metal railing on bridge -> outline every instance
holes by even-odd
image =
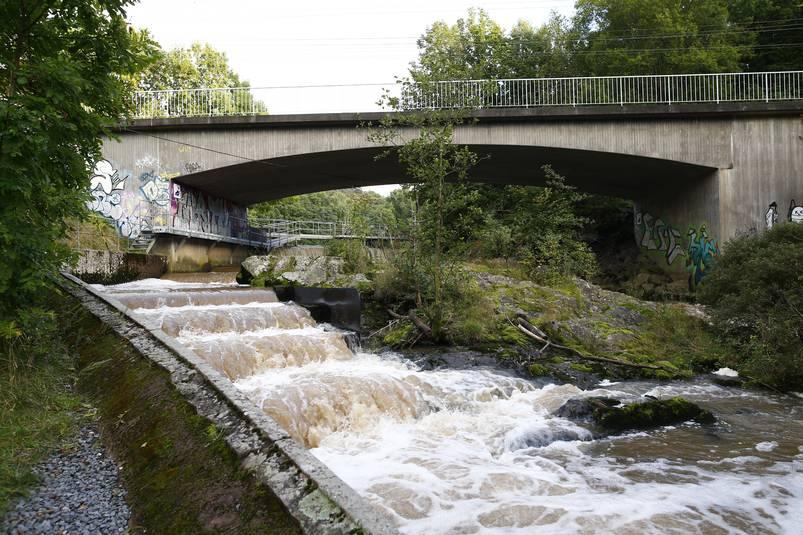
[[[302,86],[215,88],[137,92],[134,96],[134,116],[140,118],[312,113],[382,111],[377,101],[383,90],[400,99],[406,109],[490,108],[522,108],[561,106],[702,103],[803,100],[803,71],[662,75],[443,81],[423,83],[354,84]]]
[[[114,239],[102,232],[100,226],[84,233],[78,225],[69,238],[70,245],[75,248],[90,247],[100,248],[117,251],[129,251],[150,252],[157,235],[162,234],[195,238],[216,242],[226,242],[268,250],[305,240],[356,239],[369,240],[399,240],[405,238],[391,234],[387,228],[359,225],[346,221],[323,221],[256,218],[246,219],[229,216],[220,218],[220,224],[210,224],[210,217],[206,217],[175,220],[168,211],[157,207],[143,207],[127,218],[128,226],[122,227],[110,220],[115,225]]]
[[[271,239],[292,237],[296,240],[307,239],[334,239],[338,238],[349,239],[382,240],[400,239],[392,234],[386,227],[368,226],[361,225],[346,221],[285,220],[279,219],[259,218],[255,217],[249,220],[250,228],[263,232]]]

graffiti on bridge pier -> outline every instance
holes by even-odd
[[[675,227],[647,212],[643,212],[639,207],[635,207],[634,214],[634,226],[636,242],[640,248],[654,252],[662,252],[665,263],[671,267],[679,257],[685,257],[685,267],[689,274],[689,285],[692,290],[700,284],[713,267],[719,254],[719,248],[717,240],[709,236],[706,224],[702,224],[696,227],[690,226],[685,236]]]
[[[634,210],[634,226],[636,242],[641,247],[650,251],[663,251],[665,254],[665,260],[668,265],[672,265],[677,258],[685,255],[682,244],[682,236],[679,230],[667,224],[659,218],[657,219],[649,213],[643,212],[637,207]]]
[[[794,199],[791,199],[787,216],[787,222],[798,223],[798,224],[803,223],[803,205],[798,204]],[[769,205],[764,217],[767,230],[772,229],[778,222],[778,206],[777,202],[773,201]]]
[[[90,193],[93,199],[87,202],[87,206],[90,210],[100,214],[112,221],[121,236],[134,239],[149,228],[147,220],[142,218],[138,213],[138,201],[126,187],[131,181],[131,173],[127,172],[120,173],[108,160],[101,160],[95,164],[90,182]]]
[[[719,248],[716,240],[708,236],[706,225],[704,224],[697,229],[690,227],[688,233],[688,245],[687,268],[690,273],[689,284],[692,289],[698,286],[713,267],[719,254]]]
[[[131,171],[119,171],[109,160],[99,160],[95,166],[90,181],[91,200],[88,204],[88,208],[113,222],[121,236],[134,239],[154,227],[170,227],[182,230],[237,237],[244,236],[247,230],[246,209],[228,201],[178,184],[169,179],[180,175],[177,173],[158,173],[158,159],[146,157],[135,162],[139,169],[137,180]]]

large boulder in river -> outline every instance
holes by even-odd
[[[667,399],[617,406],[618,401],[607,398],[575,398],[568,401],[553,414],[575,421],[590,422],[604,434],[618,433],[629,430],[640,430],[692,421],[704,424],[714,423],[715,419],[712,413],[681,397],[675,397]]]
[[[598,397],[588,397],[586,398],[573,398],[564,403],[554,414],[559,417],[568,419],[577,422],[593,422],[598,411],[607,411],[611,408],[621,404],[620,401],[612,398]]]
[[[313,255],[306,251],[302,251],[298,254],[290,254],[287,250],[282,253],[248,257],[241,265],[241,269],[237,280],[242,284],[250,284],[258,286],[297,286],[320,287],[353,287],[361,291],[372,283],[363,273],[347,273],[345,262],[341,257],[322,255]]]

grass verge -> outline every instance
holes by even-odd
[[[25,495],[39,481],[32,468],[63,444],[75,433],[82,419],[86,417],[87,407],[74,389],[76,374],[72,360],[64,349],[59,336],[35,340],[36,348],[24,341],[4,346],[0,358],[0,448],[0,517],[4,514],[16,499]]]

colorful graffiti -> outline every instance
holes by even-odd
[[[157,227],[171,227],[182,230],[237,237],[243,235],[246,228],[246,209],[230,202],[175,183],[167,177],[178,177],[178,173],[157,174],[158,160],[147,156],[134,163],[141,170],[136,181],[132,178],[133,174],[127,171],[119,172],[108,160],[101,160],[96,164],[90,182],[92,199],[88,204],[89,209],[96,212],[113,221],[122,236],[135,239],[144,231]]]
[[[90,182],[90,192],[93,199],[86,204],[90,210],[98,213],[111,220],[117,228],[121,236],[132,238],[138,237],[142,231],[149,228],[148,220],[140,217],[136,202],[125,188],[131,177],[131,173],[120,173],[108,160],[101,160],[95,165]]]
[[[708,236],[706,225],[702,224],[698,229],[690,227],[688,233],[688,251],[686,264],[687,268],[690,273],[689,283],[691,288],[697,287],[703,280],[713,267],[719,254],[719,248],[716,240]]]
[[[675,228],[667,224],[659,218],[659,219],[654,218],[651,214],[642,212],[637,206],[634,210],[634,225],[636,244],[643,248],[652,251],[663,251],[665,254],[665,259],[668,265],[672,265],[677,258],[685,255],[682,245],[682,240],[681,233]]]

